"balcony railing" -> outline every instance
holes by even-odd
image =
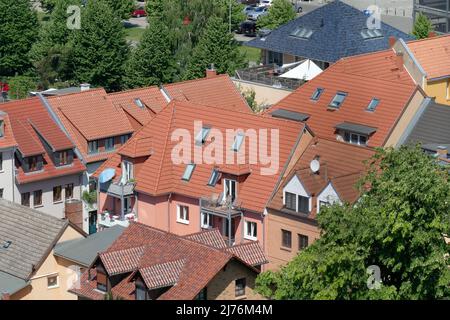
[[[103,211],[100,215],[98,222],[99,226],[108,228],[113,226],[116,225],[120,225],[124,227],[128,227],[129,223],[132,221],[136,221],[137,219],[136,213],[133,211],[127,214],[125,214],[123,219],[118,215],[113,214],[107,211]]]
[[[205,196],[200,198],[200,205],[202,212],[219,216],[225,217],[232,216],[230,217],[240,216],[242,211],[240,206],[240,202],[236,199],[232,202],[230,198],[223,200],[223,194],[217,195],[214,194],[210,196]]]
[[[111,182],[100,185],[100,189],[101,191],[106,193],[112,196],[120,198],[121,197],[131,196],[134,194],[134,190],[135,184],[131,182],[127,182],[126,184],[122,184],[115,182]]]

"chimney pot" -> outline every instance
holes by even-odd
[[[86,91],[90,90],[90,84],[88,83],[84,83],[80,84],[80,87],[81,91]]]
[[[397,40],[398,39],[394,36],[390,36],[389,39],[389,47],[392,48],[395,44]]]
[[[430,31],[428,34],[428,38],[436,37],[437,35],[438,34],[434,31]]]
[[[206,71],[206,78],[211,78],[217,76],[217,72],[214,67],[214,64],[211,64],[210,69],[209,67]]]

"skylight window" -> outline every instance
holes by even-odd
[[[319,100],[320,97],[324,90],[323,88],[317,88],[315,92],[313,94],[311,98],[311,100],[315,101]]]
[[[213,169],[212,173],[211,174],[210,178],[208,182],[208,186],[214,186],[216,185],[220,175],[219,171],[217,169]]]
[[[290,35],[294,37],[305,39],[309,39],[312,35],[314,32],[314,31],[308,28],[302,27],[297,27]]]
[[[232,146],[232,150],[238,152],[240,149],[244,139],[244,135],[242,134],[237,134],[235,137],[235,139]]]
[[[383,35],[380,29],[363,29],[361,32],[361,36],[362,36],[364,40],[372,39],[377,38],[383,37]]]
[[[196,144],[199,145],[204,144],[206,141],[206,139],[211,129],[212,128],[206,127],[202,127],[202,130],[199,132],[198,133],[195,139]]]
[[[373,98],[370,102],[367,108],[368,111],[374,112],[380,101],[379,99],[375,98]]]
[[[135,98],[134,101],[135,105],[142,109],[144,109],[144,105],[140,98]]]
[[[183,174],[182,179],[182,180],[189,181],[191,178],[193,172],[195,168],[195,164],[188,164]]]
[[[10,248],[9,247],[12,243],[12,241],[5,241],[3,244],[3,248],[6,249]]]
[[[337,92],[337,93],[333,99],[330,104],[330,107],[336,108],[340,108],[340,107],[344,101],[347,95],[347,93],[341,92]]]

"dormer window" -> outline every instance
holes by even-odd
[[[105,141],[105,150],[108,151],[114,150],[114,138],[112,137],[108,138],[106,138]]]
[[[97,290],[104,292],[107,292],[107,279],[106,274],[101,271],[100,272],[97,268],[97,274],[96,278],[97,286]]]
[[[309,214],[311,210],[311,197],[308,193],[304,186],[295,174],[291,179],[286,185],[283,189],[283,200],[284,208],[291,210],[295,212],[299,212]]]
[[[339,108],[340,108],[344,101],[347,95],[347,93],[343,92],[337,92],[335,96],[331,102],[330,105],[330,107],[338,109]]]
[[[360,134],[356,133],[349,132],[345,132],[344,135],[344,141],[348,142],[348,143],[362,146],[366,146],[367,144],[368,137],[365,135]]]
[[[191,178],[193,172],[195,168],[195,164],[189,164],[187,165],[182,177],[182,180],[187,181],[189,181]]]
[[[232,151],[238,152],[240,149],[245,137],[243,134],[240,133],[235,136],[235,139],[232,146]]]
[[[135,105],[139,107],[140,109],[144,109],[145,107],[145,106],[141,100],[140,98],[135,98],[134,101]]]
[[[212,128],[206,127],[202,127],[201,131],[199,132],[198,133],[195,139],[195,142],[197,145],[201,145],[205,143],[206,141],[206,139],[211,129]]]
[[[55,162],[57,166],[62,166],[71,164],[72,160],[72,151],[70,150],[63,150],[65,151],[56,152],[55,155]]]
[[[120,141],[121,145],[123,145],[129,140],[130,136],[129,134],[125,135],[120,136]]]
[[[289,192],[285,192],[285,204],[286,208],[292,210],[297,211],[297,200],[296,202],[297,195]]]
[[[98,141],[94,140],[93,141],[89,141],[88,144],[88,153],[97,153],[98,151]]]
[[[317,88],[311,97],[311,100],[315,101],[319,100],[320,97],[324,91],[324,89],[322,88]]]
[[[24,171],[26,172],[30,172],[42,170],[43,164],[43,159],[41,155],[37,156],[34,156],[26,157],[24,161]]]
[[[136,279],[135,284],[135,299],[138,300],[147,300],[148,298],[148,293],[147,289],[145,285],[140,279]]]
[[[380,101],[379,99],[375,98],[373,98],[370,102],[368,106],[367,107],[367,111],[374,112]]]

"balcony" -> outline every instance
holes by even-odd
[[[242,212],[240,205],[238,200],[236,198],[232,203],[229,198],[223,201],[223,194],[218,195],[214,194],[210,196],[205,196],[200,198],[200,204],[201,212],[206,214],[210,214],[221,217],[226,218],[230,218],[237,217],[241,216]]]
[[[122,184],[115,182],[109,182],[107,183],[101,184],[100,189],[100,191],[117,198],[128,197],[133,196],[134,194],[134,189],[135,185],[134,182],[128,182],[124,184]]]
[[[123,219],[118,215],[116,215],[107,211],[103,211],[100,215],[98,222],[99,226],[105,228],[109,228],[118,225],[125,227],[129,227],[128,226],[131,221],[137,221],[137,217],[135,212],[134,211],[124,215]]]

